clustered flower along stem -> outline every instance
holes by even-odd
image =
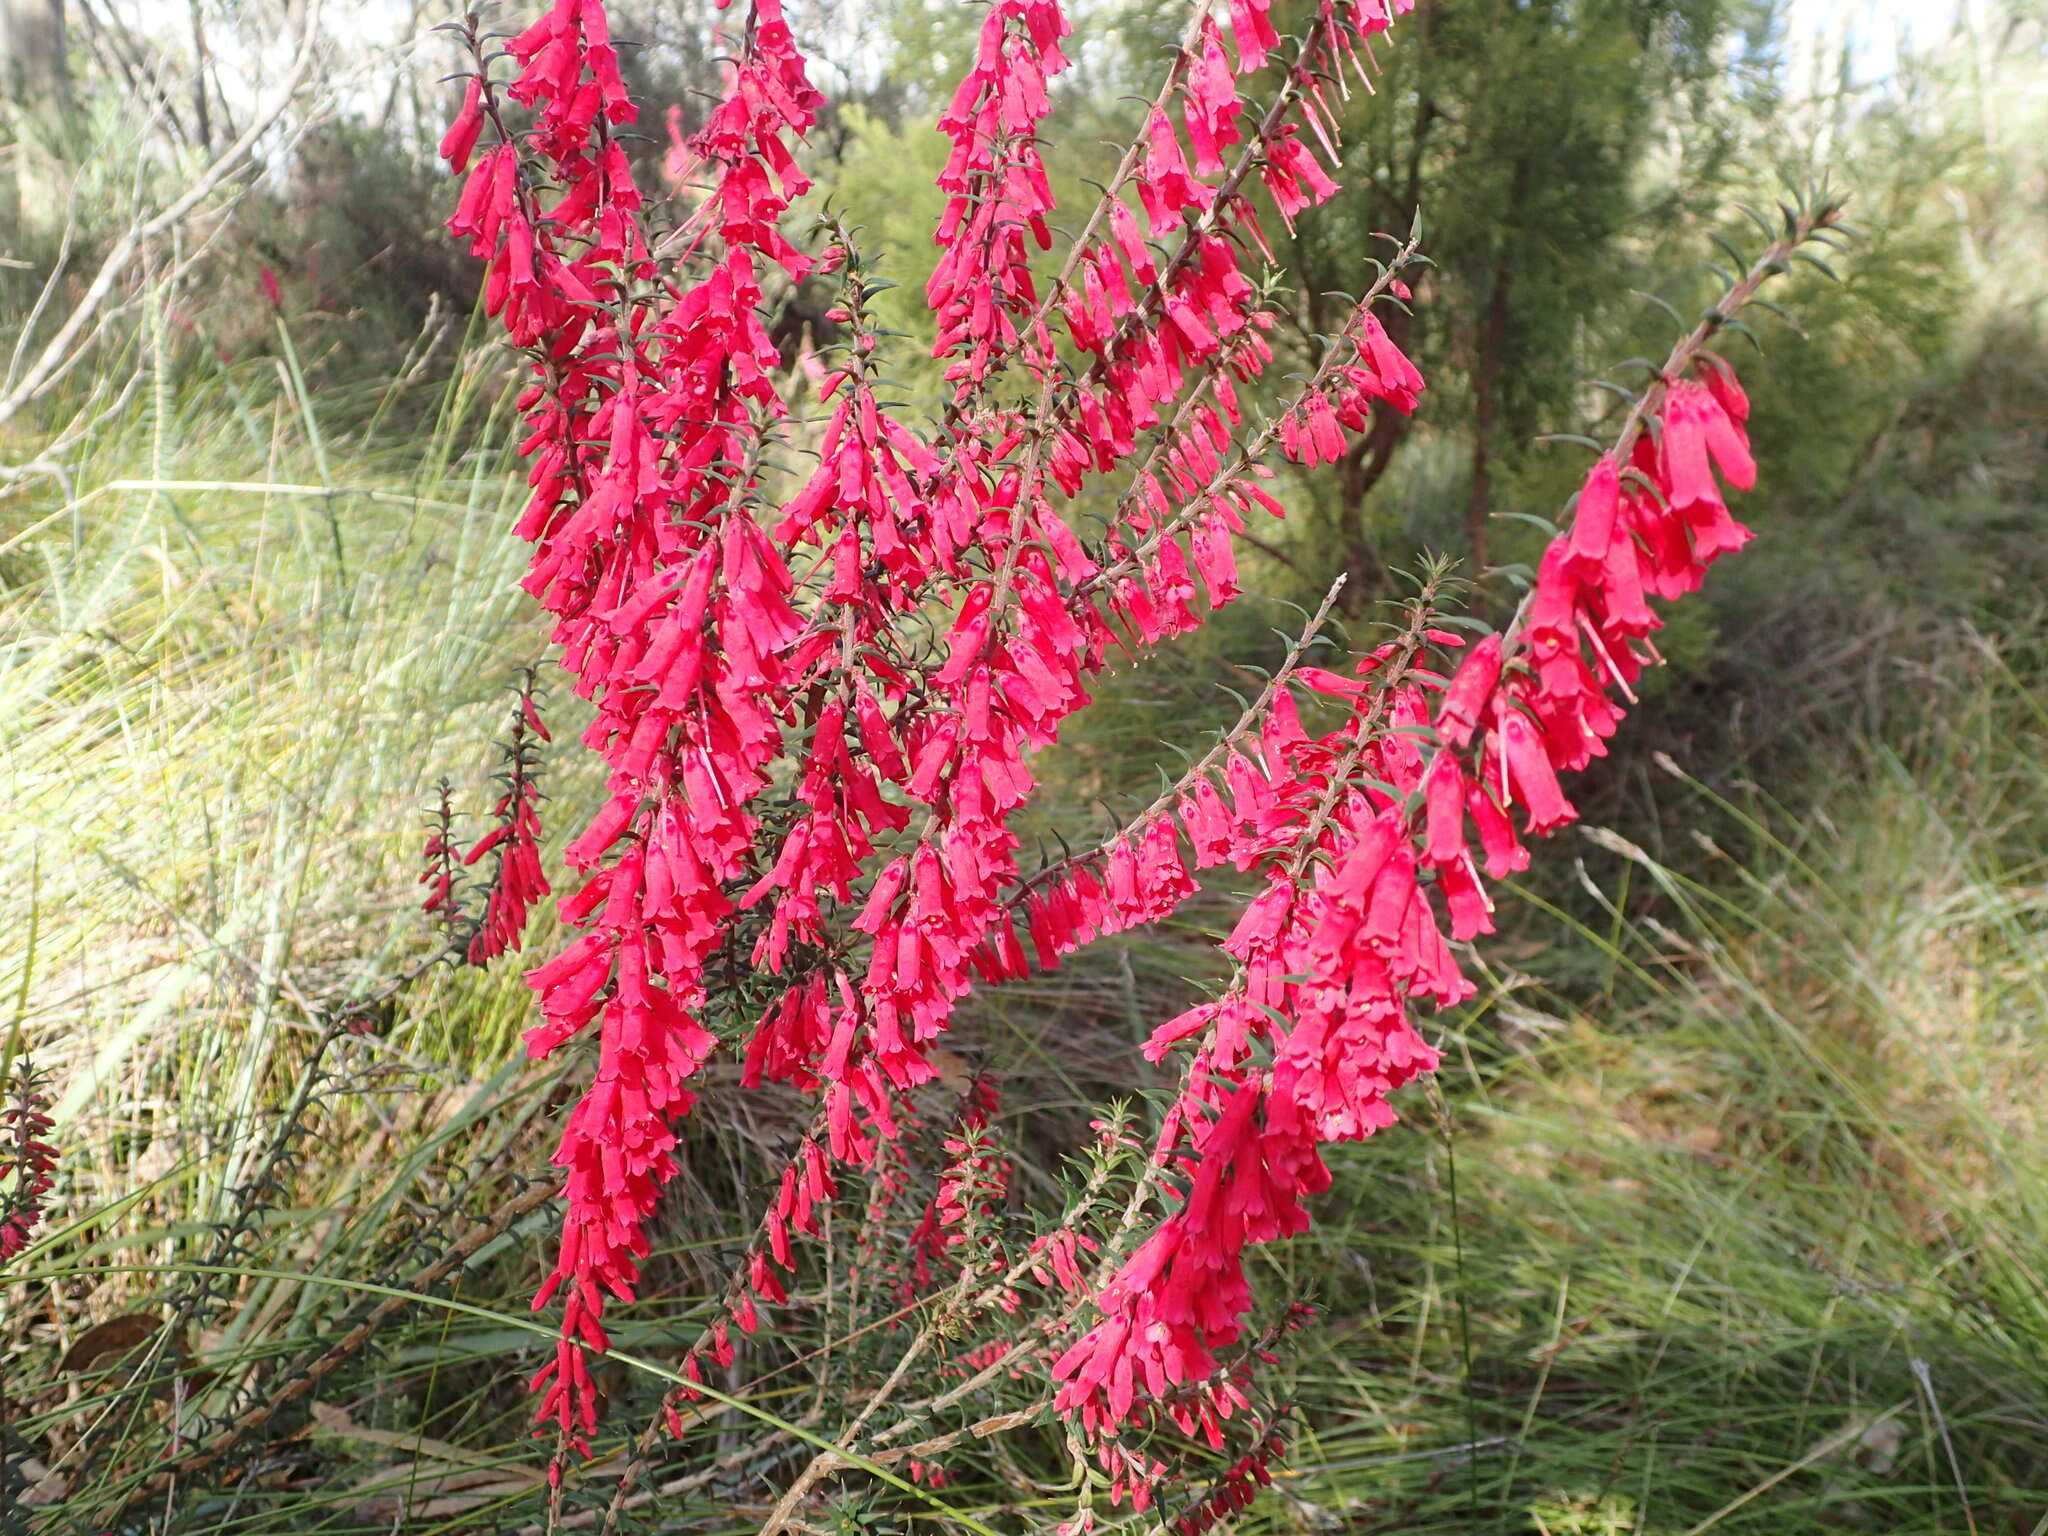
[[[1151,827],[1173,815],[1176,806],[1228,763],[1232,754],[1263,728],[1306,657],[1319,640],[1348,577],[1340,574],[1261,690],[1210,748],[1142,810],[1125,820],[1114,835],[1098,847],[1047,865],[1023,881],[1010,904],[1022,908],[1033,891],[1046,884],[1071,878],[1081,862],[1107,860],[1119,845],[1142,840]]]
[[[506,740],[497,746],[503,766],[496,777],[502,791],[491,812],[492,826],[465,850],[456,836],[452,788],[445,778],[439,784],[419,882],[428,888],[420,907],[444,933],[448,957],[472,966],[485,966],[500,955],[521,949],[530,912],[551,890],[542,867],[540,805],[541,751],[552,738],[540,714],[536,670],[528,666],[521,673]],[[462,871],[489,857],[489,879],[470,911]]]
[[[26,1249],[44,1214],[44,1200],[53,1185],[58,1154],[44,1139],[52,1126],[42,1079],[27,1057],[14,1061],[12,1072],[0,1081],[0,1262],[8,1261]]]
[[[1399,636],[1341,671],[1304,664],[1310,633],[1219,747],[1103,846],[1030,874],[1018,856],[1037,754],[1057,740],[1110,660],[1188,632],[1240,593],[1235,550],[1254,514],[1282,515],[1271,461],[1328,462],[1380,412],[1413,412],[1425,384],[1375,315],[1419,255],[1411,233],[1304,379],[1261,422],[1239,395],[1267,374],[1275,317],[1249,273],[1274,266],[1251,190],[1287,222],[1335,194],[1335,114],[1324,96],[1407,4],[1320,0],[1288,48],[1259,0],[1196,4],[1144,124],[1046,287],[1032,268],[1056,212],[1041,149],[1069,27],[1057,0],[995,0],[939,129],[950,141],[930,298],[952,401],[934,432],[917,431],[885,397],[871,271],[850,228],[825,219],[810,253],[784,227],[807,186],[796,155],[822,104],[778,0],[738,0],[721,96],[685,149],[702,193],[677,231],[656,242],[617,132],[633,121],[601,0],[561,0],[507,44],[515,78],[494,82],[473,17],[463,29],[476,65],[442,154],[466,180],[452,228],[486,264],[486,305],[528,357],[529,590],[551,616],[562,663],[596,715],[581,742],[608,766],[606,802],[568,849],[567,947],[528,974],[540,1002],[534,1057],[594,1031],[597,1066],[557,1151],[567,1199],[555,1269],[535,1305],[561,1304],[560,1343],[536,1379],[542,1425],[582,1449],[599,1421],[588,1356],[606,1350],[605,1312],[633,1298],[697,1071],[730,1038],[749,1087],[776,1081],[814,1097],[816,1112],[682,1377],[731,1366],[854,1168],[886,1198],[913,1091],[940,1075],[934,1052],[967,993],[1051,968],[1088,941],[1168,917],[1223,864],[1258,887],[1223,946],[1236,971],[1222,992],[1155,1031],[1148,1055],[1186,1054],[1183,1083],[1113,1233],[1013,1263],[979,1217],[1000,1167],[964,1120],[914,1248],[912,1289],[950,1266],[960,1308],[995,1304],[1032,1276],[1049,1308],[973,1375],[1034,1359],[1114,1495],[1147,1505],[1161,1465],[1125,1435],[1164,1424],[1211,1442],[1249,1402],[1233,1350],[1252,1308],[1247,1249],[1301,1230],[1328,1175],[1320,1149],[1391,1125],[1390,1094],[1437,1063],[1412,1013],[1471,995],[1452,948],[1492,931],[1486,883],[1525,865],[1523,841],[1572,819],[1560,780],[1603,752],[1661,621],[1645,599],[1679,597],[1746,538],[1719,489],[1753,478],[1733,371],[1703,345],[1833,212],[1807,210],[1672,357],[1592,471],[1513,625],[1465,644],[1433,578]],[[821,383],[822,432],[804,436],[764,318],[774,285],[837,273],[846,349]],[[515,765],[498,815],[519,913],[541,890],[527,782]],[[680,1430],[683,1387],[635,1446],[606,1524],[614,1522],[663,1422]],[[1072,509],[1102,481],[1117,491],[1098,539],[1082,539]],[[819,464],[792,489],[776,466],[801,445]],[[441,894],[454,852],[444,827],[430,887]]]
[[[1171,811],[1174,801],[1217,769],[1233,749],[1253,737],[1286,692],[1290,678],[1319,637],[1344,582],[1340,576],[1259,695],[1245,709],[1238,721],[1157,800],[1128,820],[1116,836],[1100,848],[1048,866],[1020,886],[1010,903],[1022,908],[1035,885],[1073,879],[1083,866],[1112,856],[1116,848],[1141,837]],[[948,1321],[968,1298],[975,1269],[964,1264],[957,1277],[954,1300],[912,1338],[891,1374],[829,1450],[814,1457],[782,1497],[761,1534],[771,1536],[785,1524],[805,1492],[834,1470],[852,1464],[844,1458],[858,1447],[863,1426],[893,1397],[913,1362],[945,1334]],[[893,1451],[882,1448],[929,1420],[930,1414],[965,1400],[1018,1366],[1013,1348],[998,1350],[972,1377],[926,1403],[906,1410],[893,1426],[873,1436],[861,1456],[880,1465],[910,1457],[931,1458],[970,1435],[980,1436],[1027,1421],[1051,1401],[1051,1393],[1031,1409],[993,1416],[963,1430]],[[1044,1284],[1060,1269],[1063,1299],[1035,1325],[1042,1340],[1059,1339],[1092,1301],[1093,1288],[1073,1265],[1079,1247],[1095,1247],[1089,1239],[1077,1244],[1056,1239],[1035,1245],[1005,1273],[989,1279],[972,1303],[977,1307],[996,1306],[1028,1282]],[[1114,1252],[1134,1227],[1156,1185],[1148,1176],[1135,1186],[1110,1243]],[[1059,1232],[1079,1231],[1101,1188],[1093,1184],[1058,1224]],[[986,1124],[985,1102],[972,1095],[963,1122]],[[643,1457],[659,1424],[650,1425],[638,1450]],[[934,1204],[943,1218],[946,1180]],[[673,1414],[680,1398],[673,1393],[663,1411]],[[631,1488],[632,1474],[620,1482],[621,1495]],[[961,1153],[961,1143],[951,1140],[948,1149]]]
[[[1519,805],[1529,832],[1549,831],[1573,817],[1557,778],[1601,752],[1621,713],[1610,697],[1652,658],[1645,637],[1658,625],[1641,592],[1674,597],[1696,586],[1707,564],[1749,536],[1729,517],[1712,469],[1743,486],[1753,477],[1741,428],[1747,407],[1726,364],[1700,348],[1833,212],[1825,207],[1794,215],[1785,234],[1687,339],[1589,474],[1573,522],[1543,557],[1535,590],[1508,634],[1481,639],[1447,685],[1384,680],[1361,697],[1392,698],[1396,716],[1417,725],[1416,738],[1351,749],[1328,775],[1328,785],[1294,851],[1268,864],[1269,882],[1225,945],[1240,961],[1239,977],[1225,996],[1161,1027],[1147,1051],[1155,1057],[1192,1040],[1210,1086],[1169,1113],[1159,1153],[1184,1165],[1185,1200],[1101,1292],[1103,1321],[1055,1363],[1061,1406],[1097,1433],[1112,1433],[1166,1391],[1214,1376],[1213,1348],[1236,1338],[1247,1303],[1239,1257],[1244,1246],[1301,1230],[1308,1218],[1299,1201],[1327,1180],[1313,1144],[1365,1134],[1391,1121],[1385,1093],[1436,1060],[1406,1022],[1411,999],[1455,1003],[1471,991],[1434,932],[1433,902],[1442,901],[1456,941],[1491,931],[1491,909],[1464,837],[1469,815],[1494,878],[1527,862],[1506,812]],[[1255,1038],[1270,1040],[1270,1064],[1246,1049]],[[1292,784],[1312,775],[1311,762],[1295,759]]]

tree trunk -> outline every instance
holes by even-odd
[[[27,106],[54,104],[67,111],[71,104],[64,0],[0,0],[0,97]]]
[[[1496,260],[1485,311],[1478,328],[1474,373],[1474,423],[1470,487],[1464,523],[1473,577],[1483,574],[1488,565],[1491,506],[1491,464],[1494,436],[1499,416],[1500,388],[1509,311],[1509,294],[1512,272],[1505,250]]]
[[[1515,215],[1522,207],[1531,167],[1527,157],[1516,157],[1510,168],[1506,207],[1509,215],[1499,223],[1495,260],[1485,304],[1476,329],[1473,370],[1474,424],[1471,483],[1465,521],[1473,578],[1482,577],[1489,563],[1490,521],[1493,512],[1491,469],[1501,412],[1501,387],[1509,338],[1514,242],[1522,235]]]

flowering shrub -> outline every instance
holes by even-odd
[[[723,95],[670,168],[690,190],[661,234],[618,135],[634,119],[601,0],[563,0],[507,43],[509,82],[478,62],[441,152],[466,181],[452,228],[487,265],[486,306],[526,355],[527,582],[592,721],[581,740],[608,765],[607,799],[568,847],[567,946],[532,970],[535,1058],[595,1033],[596,1071],[562,1131],[565,1210],[555,1266],[535,1305],[560,1307],[560,1342],[536,1380],[541,1422],[582,1446],[600,1422],[591,1368],[611,1308],[632,1300],[696,1075],[715,1050],[733,1049],[749,1086],[784,1083],[814,1098],[817,1113],[661,1419],[668,1424],[775,1306],[848,1175],[864,1178],[871,1238],[909,1183],[902,1150],[921,1123],[911,1096],[942,1073],[939,1045],[965,995],[1046,969],[1094,938],[1162,920],[1226,865],[1255,887],[1222,947],[1234,974],[1215,996],[1156,1028],[1146,1056],[1180,1063],[1180,1090],[1148,1137],[1107,1121],[1085,1187],[1055,1225],[1019,1240],[999,1219],[1007,1164],[992,1143],[993,1087],[977,1079],[942,1140],[943,1172],[905,1251],[885,1256],[897,1297],[948,1297],[849,1430],[795,1482],[770,1527],[861,1441],[930,1486],[946,1437],[892,1445],[995,1379],[1049,1374],[1053,1386],[1017,1423],[1055,1409],[1115,1495],[1147,1505],[1165,1468],[1145,1432],[1245,1440],[1223,1484],[1173,1518],[1193,1531],[1243,1504],[1285,1438],[1245,1410],[1253,1366],[1278,1332],[1248,1341],[1247,1249],[1302,1231],[1328,1176],[1321,1148],[1390,1126],[1393,1092],[1436,1065],[1416,1014],[1472,995],[1454,949],[1492,930],[1487,883],[1526,866],[1524,841],[1573,819],[1563,779],[1606,751],[1660,622],[1648,599],[1680,597],[1748,538],[1722,494],[1752,484],[1742,388],[1707,344],[1833,212],[1799,211],[1670,357],[1601,450],[1514,620],[1496,633],[1443,610],[1432,581],[1394,638],[1340,670],[1307,664],[1320,614],[1234,728],[1115,836],[1035,870],[1019,854],[1035,766],[1111,662],[1189,631],[1241,592],[1234,547],[1251,520],[1280,514],[1273,461],[1327,462],[1380,411],[1413,412],[1425,385],[1374,312],[1401,299],[1418,240],[1397,241],[1362,299],[1269,415],[1249,403],[1274,360],[1268,231],[1335,193],[1332,90],[1370,76],[1371,42],[1406,4],[1323,0],[1283,39],[1264,0],[1197,1],[1143,125],[1076,234],[1057,250],[1041,139],[1069,30],[1057,0],[995,0],[939,130],[950,140],[929,296],[950,401],[935,426],[912,425],[886,397],[871,268],[847,228],[828,219],[799,247],[800,146],[822,105],[778,0],[736,7]],[[836,282],[845,345],[818,390],[824,421],[806,424],[763,317],[778,290],[815,277]],[[476,929],[474,959],[511,946],[540,881],[526,780],[499,810],[516,884]],[[919,1353],[944,1352],[959,1382],[870,1430]],[[1084,539],[1063,510],[1107,485],[1115,505],[1099,535]],[[790,444],[816,451],[816,471],[789,481],[774,466]],[[442,833],[429,903],[447,900],[455,849]]]

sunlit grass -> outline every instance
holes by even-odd
[[[219,367],[171,391],[142,390],[130,415],[106,422],[77,457],[69,485],[43,482],[0,503],[6,586],[0,593],[0,924],[21,941],[0,948],[9,1051],[26,1050],[51,1077],[71,1201],[124,1196],[138,1174],[179,1180],[181,1214],[208,1219],[248,1155],[259,1113],[288,1083],[319,1006],[367,987],[429,940],[412,911],[411,873],[434,780],[447,773],[473,803],[483,789],[506,684],[536,647],[521,614],[508,512],[517,485],[494,446],[495,372],[481,364],[448,386],[439,429],[417,442],[328,442],[291,369],[268,382]],[[385,1042],[393,1060],[457,1073],[505,1058],[516,1021],[506,985],[468,985],[459,1026],[443,1007],[403,1013]]]

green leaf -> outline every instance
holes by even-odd
[[[1803,339],[1806,339],[1806,332],[1796,319],[1783,308],[1774,302],[1763,298],[1757,298],[1750,301],[1753,306],[1762,308],[1777,317]],[[1732,320],[1729,325],[1733,328],[1738,324]],[[1744,334],[1749,334],[1745,329]]]
[[[1802,250],[1794,253],[1793,260],[1802,262],[1816,269],[1839,285],[1843,280],[1824,260]]]
[[[1736,208],[1754,222],[1767,242],[1776,240],[1776,232],[1765,216],[1757,209],[1746,203],[1736,203]]]
[[[1751,263],[1733,243],[1716,232],[1710,237],[1715,245],[1730,257],[1738,270],[1747,270]]]
[[[1526,590],[1533,585],[1535,573],[1531,567],[1523,562],[1506,562],[1489,567],[1488,574],[1498,575],[1522,590]]]
[[[1683,331],[1688,331],[1692,328],[1690,323],[1667,301],[1656,295],[1645,291],[1632,289],[1628,292],[1633,296],[1655,305],[1668,315],[1673,322]]]
[[[1760,356],[1768,356],[1760,340],[1748,326],[1738,319],[1732,318],[1725,322],[1724,328],[1747,339]]]

